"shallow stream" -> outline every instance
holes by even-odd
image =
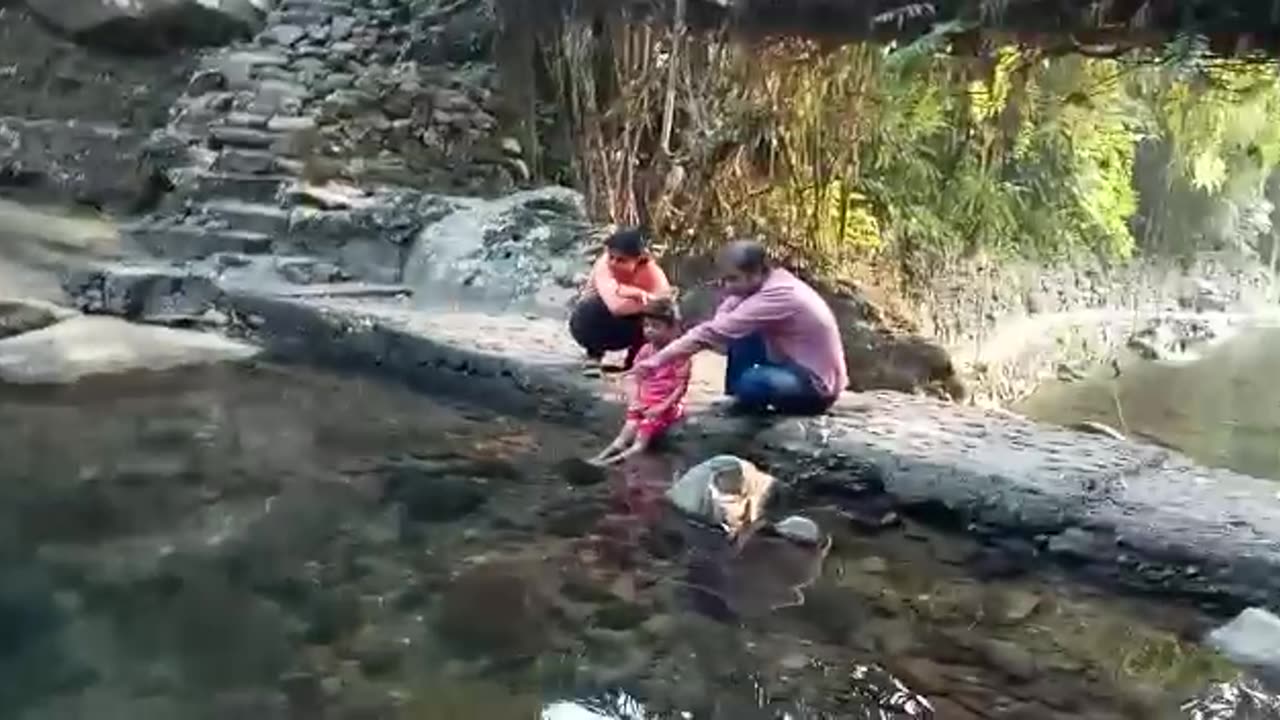
[[[1252,476],[1280,479],[1280,358],[1280,326],[1249,326],[1193,361],[1184,363],[1157,363],[1126,356],[1120,357],[1120,375],[1108,366],[1077,382],[1049,381],[1014,409],[1031,417],[1060,424],[1094,421],[1104,423],[1122,432],[1181,450],[1205,465],[1229,468]]]
[[[1076,582],[1017,540],[991,545],[922,526],[884,506],[824,496],[799,497],[797,502],[834,537],[828,557],[763,543],[716,567],[708,567],[697,534],[651,501],[688,460],[671,456],[648,459],[596,484],[564,462],[598,446],[600,436],[439,401],[371,381],[267,364],[99,379],[64,388],[0,389],[0,718],[43,719],[486,718],[926,718],[904,687],[927,696],[938,719],[1019,718],[1029,720],[1179,717],[1179,701],[1235,670],[1193,642],[1212,621],[1179,601],[1123,596]]]

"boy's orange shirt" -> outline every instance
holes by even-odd
[[[638,264],[634,272],[619,275],[610,268],[607,251],[599,257],[593,266],[590,282],[592,292],[601,298],[612,314],[621,316],[638,314],[643,310],[650,297],[664,295],[670,291],[670,285],[665,274],[656,261],[652,260]]]

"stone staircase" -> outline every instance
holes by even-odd
[[[505,172],[527,177],[516,141],[496,137],[483,86],[472,83],[472,66],[421,65],[403,56],[411,49],[409,0],[280,0],[252,41],[206,53],[171,112],[168,125],[152,142],[167,152],[166,176],[172,188],[154,212],[121,228],[128,263],[91,268],[68,279],[65,287],[84,311],[120,314],[135,320],[185,323],[217,309],[219,293],[246,293],[290,298],[414,296],[417,303],[559,312],[579,287],[597,242],[590,238],[581,196],[568,188],[550,187],[514,192],[492,200],[466,195],[440,195],[396,184],[318,184],[307,166],[332,148],[325,143],[372,137],[361,159],[404,162],[404,145],[390,144],[388,134],[406,130],[420,149],[443,136],[442,157],[460,160],[455,169]],[[474,160],[459,159],[480,147],[498,148],[500,158]]]
[[[250,256],[285,255],[293,257],[318,251],[315,262],[337,261],[353,266],[349,275],[382,281],[398,281],[395,267],[360,267],[340,251],[343,244],[358,242],[389,245],[380,252],[362,252],[397,260],[405,237],[379,237],[349,213],[333,213],[298,202],[305,157],[317,143],[317,116],[333,103],[333,95],[355,80],[366,63],[392,63],[408,39],[404,3],[396,0],[280,0],[257,37],[251,42],[207,53],[172,112],[165,134],[169,142],[187,147],[189,164],[169,171],[173,189],[156,212],[122,228],[127,249],[167,260],[192,261],[225,253]],[[316,226],[316,215],[327,215],[327,236],[347,235],[345,243],[319,242],[307,232]],[[294,273],[282,279],[295,283],[302,275]]]

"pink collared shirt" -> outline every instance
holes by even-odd
[[[827,397],[834,398],[848,385],[847,367],[837,322],[829,306],[815,290],[785,269],[773,268],[761,288],[749,296],[728,298],[720,305],[712,319],[696,326],[652,356],[649,362],[658,365],[689,356],[705,348],[722,348],[732,341],[757,333],[763,336],[772,360],[793,362],[809,371],[817,389]]]

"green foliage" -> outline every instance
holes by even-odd
[[[588,48],[571,23],[560,31],[560,46],[578,48],[570,63],[581,80],[561,86],[560,105],[575,108],[574,122],[580,129],[582,177],[596,208],[616,221],[631,222],[637,209],[667,237],[676,252],[699,252],[730,233],[757,232],[773,240],[779,252],[811,272],[836,279],[858,274],[869,266],[912,275],[976,254],[1057,258],[1088,254],[1119,261],[1137,252],[1181,253],[1229,242],[1248,248],[1270,239],[1277,183],[1268,184],[1280,160],[1280,81],[1271,64],[1206,62],[1203,37],[1182,36],[1158,53],[1120,59],[1043,56],[1038,50],[1002,45],[975,54],[947,52],[968,27],[947,22],[905,47],[848,44],[832,48],[794,40],[747,45],[713,36],[679,39],[658,26],[631,21],[591,40],[609,47]],[[669,147],[658,142],[661,108],[676,106]],[[667,180],[638,188],[639,167]],[[606,58],[608,72],[588,71],[587,57]],[[634,197],[626,214],[617,210],[619,196]],[[585,113],[581,97],[591,97],[595,107]],[[595,79],[609,75],[612,94]]]

